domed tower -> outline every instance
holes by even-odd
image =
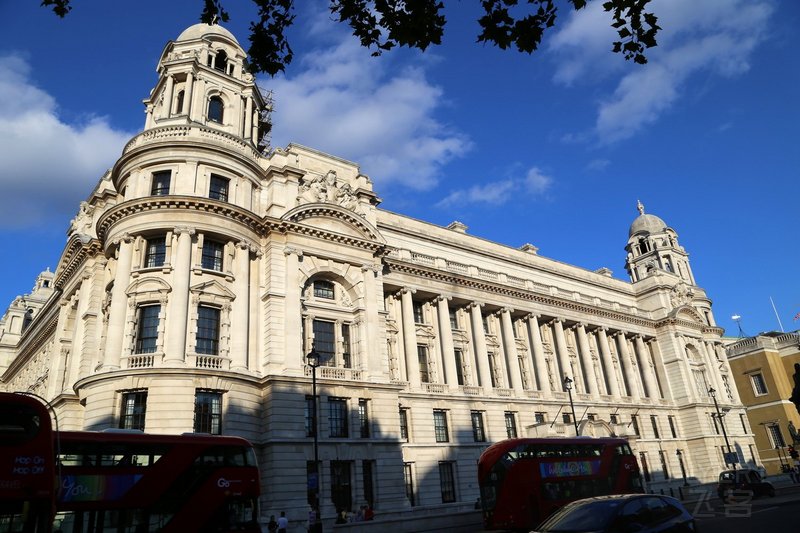
[[[157,66],[159,78],[149,97],[144,100],[147,116],[144,130],[163,126],[201,124],[242,138],[258,146],[269,132],[270,126],[268,118],[270,104],[256,87],[254,77],[246,68],[246,54],[235,38],[227,29],[215,24],[210,25],[201,23],[192,26],[181,33],[177,40],[168,42],[162,53]]]
[[[630,226],[628,243],[625,248],[628,253],[625,267],[632,281],[636,282],[659,270],[672,273],[691,285],[696,285],[689,263],[688,254],[679,244],[676,232],[657,216],[645,213],[643,204],[637,200],[637,208],[640,214]]]

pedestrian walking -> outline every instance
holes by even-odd
[[[278,533],[287,533],[288,527],[288,520],[285,515],[285,511],[281,511],[280,516],[277,522],[278,530],[277,528]]]
[[[268,531],[270,533],[276,533],[278,529],[278,524],[275,519],[275,515],[273,514],[274,515],[270,515],[270,519],[267,525]]]

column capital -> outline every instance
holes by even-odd
[[[366,272],[371,271],[376,274],[380,273],[382,269],[382,265],[379,263],[364,263],[361,267],[361,272]]]
[[[476,301],[472,301],[465,306],[465,308],[470,309],[477,308],[479,309],[485,306],[485,303]]]
[[[173,229],[173,233],[176,235],[188,234],[190,236],[195,234],[196,232],[194,228],[187,226],[178,226]]]
[[[289,246],[288,246],[284,248],[284,255],[288,256],[291,255],[296,255],[298,258],[303,257],[303,251],[300,249],[295,247]]]
[[[534,319],[538,321],[538,320],[541,316],[541,314],[532,312],[525,314],[524,319],[531,321],[530,320]]]
[[[448,302],[452,301],[452,296],[438,295],[434,297],[432,301],[437,303],[444,302]]]
[[[123,233],[112,240],[111,243],[114,245],[119,245],[122,243],[129,244],[134,241],[134,236],[129,233]]]
[[[410,294],[412,295],[416,293],[416,289],[408,287],[402,287],[401,289],[397,291],[398,296],[399,295]]]
[[[564,319],[556,317],[557,318],[553,318],[548,324],[553,324],[557,323],[562,324],[562,328],[563,327]]]
[[[595,326],[591,326],[591,332],[594,333],[601,331],[605,333],[608,332],[608,326],[596,325]]]
[[[514,312],[514,309],[510,307],[504,307],[500,309],[499,312],[505,314],[509,314],[509,315]]]

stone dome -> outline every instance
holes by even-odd
[[[223,36],[238,45],[239,43],[231,32],[217,24],[212,24],[198,23],[188,28],[182,32],[176,41],[184,41],[200,39],[207,35],[216,35]]]
[[[659,233],[663,232],[667,227],[666,223],[659,217],[651,214],[641,214],[632,223],[629,230],[629,238],[637,234],[644,233],[646,234]]]

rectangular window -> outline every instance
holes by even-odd
[[[540,424],[545,423],[545,413],[543,412],[535,412],[534,415],[534,419],[536,424]]]
[[[313,437],[315,428],[314,427],[314,422],[313,418],[314,412],[314,401],[313,396],[306,396],[305,399],[304,415],[304,419],[305,433],[307,437]]]
[[[663,450],[659,450],[659,456],[663,474],[664,476],[664,480],[669,479],[669,475],[668,468],[666,460],[665,453]]]
[[[785,442],[779,426],[776,424],[770,424],[766,426],[768,434],[772,448],[785,447]]]
[[[631,422],[634,432],[635,436],[641,436],[637,417],[636,415],[631,415]]]
[[[457,315],[457,311],[454,309],[449,309],[449,317],[450,325],[451,329],[455,330],[459,329],[458,319]]]
[[[486,315],[482,315],[482,322],[484,333],[485,334],[489,334],[490,332],[488,321],[488,319]]]
[[[343,364],[345,368],[352,368],[351,349],[350,344],[351,346],[350,325],[348,324],[342,324],[341,328],[342,334],[342,350]]]
[[[313,332],[313,339],[314,347],[320,358],[320,364],[323,366],[335,366],[335,324],[331,321],[319,320],[315,319],[312,324]]]
[[[424,317],[424,311],[423,304],[419,302],[413,302],[413,314],[415,323],[420,324],[425,324]]]
[[[144,266],[146,268],[162,267],[165,263],[166,255],[166,240],[164,236],[147,239],[146,244],[146,248]]]
[[[221,435],[222,399],[222,393],[213,391],[207,391],[197,390],[195,398],[195,406],[194,433],[207,433],[217,435]]]
[[[433,413],[434,418],[435,440],[440,443],[449,442],[449,437],[447,423],[447,413],[443,410],[434,410]]]
[[[610,423],[613,424],[618,424],[618,415],[616,414],[610,414],[609,419]]]
[[[328,398],[329,410],[329,437],[342,438],[349,436],[347,421],[347,403],[346,399],[336,398]]]
[[[655,415],[651,415],[650,417],[652,428],[653,428],[654,436],[656,439],[660,439],[659,427],[658,426],[657,416]]]
[[[430,383],[430,378],[428,364],[428,355],[427,346],[418,345],[418,355],[420,374],[420,379],[422,383]]]
[[[415,507],[415,498],[413,482],[413,463],[404,463],[403,467],[404,473],[404,483],[406,496],[410,504],[410,506]]]
[[[370,438],[370,425],[368,409],[368,399],[359,399],[358,406],[359,425],[360,435],[361,438]]]
[[[640,464],[642,468],[642,472],[646,482],[651,482],[651,477],[647,460],[646,452],[640,452]]]
[[[200,354],[219,355],[220,318],[220,309],[218,308],[201,305],[198,308],[198,314],[196,340],[196,353]]]
[[[331,499],[336,509],[341,509],[349,511],[353,509],[351,482],[351,461],[330,461],[331,487]]]
[[[137,321],[135,346],[134,350],[136,354],[152,353],[156,352],[157,347],[159,323],[160,305],[148,305],[139,307]]]
[[[677,438],[677,433],[675,423],[674,416],[668,416],[668,420],[672,438]]]
[[[205,239],[203,243],[201,262],[201,268],[221,272],[223,268],[224,244],[220,242],[209,239]]]
[[[408,420],[408,409],[402,408],[399,410],[400,430],[400,436],[402,440],[409,441]]]
[[[588,413],[586,418],[590,421],[595,421],[596,417],[596,414],[592,413]]]
[[[768,391],[763,375],[760,373],[750,375],[754,391],[757,396],[764,395],[768,393]]]
[[[454,349],[455,362],[456,376],[457,380],[457,384],[462,386],[465,384],[463,362],[463,351],[460,349]]]
[[[562,419],[563,423],[568,424],[570,424],[572,421],[571,415],[568,413],[563,413],[562,415]]]
[[[504,416],[507,435],[508,438],[517,438],[516,417],[514,412],[505,412]]]
[[[476,442],[486,442],[486,437],[484,427],[483,412],[479,411],[472,411],[471,416],[472,428],[474,440]]]
[[[151,196],[159,196],[168,195],[169,193],[171,177],[171,171],[159,171],[152,174]]]
[[[440,462],[439,465],[440,485],[442,498],[442,503],[450,503],[456,501],[454,471],[454,464],[451,462]]]
[[[313,286],[314,298],[334,299],[334,285],[332,282],[325,280],[315,280]]]
[[[134,391],[122,393],[122,403],[119,428],[123,429],[128,429],[144,431],[145,425],[147,394],[146,390]]]
[[[229,180],[225,178],[212,174],[210,179],[209,198],[222,201],[228,201],[229,184]]]
[[[374,508],[374,479],[375,461],[371,460],[362,460],[362,480],[364,495],[364,499],[368,504],[370,508]]]
[[[746,416],[744,413],[740,413],[739,415],[743,433],[747,434],[748,432],[746,421]]]

